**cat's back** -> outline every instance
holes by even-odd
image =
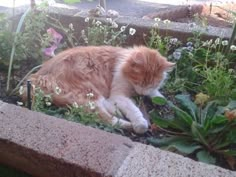
[[[103,46],[85,46],[83,47],[77,47],[65,50],[43,64],[42,68],[39,70],[38,74],[47,74],[55,72],[58,72],[62,70],[70,68],[71,69],[84,70],[87,68],[91,68],[93,67],[98,68],[103,66],[107,66],[111,69],[116,63],[117,59],[124,49],[120,48],[121,47]]]

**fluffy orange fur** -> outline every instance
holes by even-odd
[[[85,105],[88,101],[87,93],[93,93],[94,96],[89,100],[94,101],[101,119],[112,124],[116,124],[118,123],[125,128],[133,128],[135,132],[142,133],[146,131],[148,127],[147,123],[139,109],[138,109],[130,98],[135,95],[162,96],[158,90],[166,76],[166,72],[170,70],[174,65],[174,63],[169,62],[155,50],[143,46],[130,48],[125,48],[106,46],[91,46],[87,47],[79,47],[66,50],[57,55],[43,64],[40,70],[36,73],[31,75],[29,79],[31,80],[32,84],[42,89],[45,93],[49,93],[52,95],[53,103],[58,106],[65,106],[73,104],[75,102],[79,105]],[[117,109],[123,113],[130,122],[121,119],[115,115]],[[61,93],[56,95],[55,91],[56,86],[61,89]]]

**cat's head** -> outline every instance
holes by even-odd
[[[125,77],[132,85],[137,93],[141,95],[150,95],[154,90],[158,89],[166,78],[167,72],[172,70],[175,65],[175,63],[170,62],[157,51],[146,47],[137,47],[130,50],[133,50],[131,56],[127,59],[122,71]]]

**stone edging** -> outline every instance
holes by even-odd
[[[187,176],[196,177],[202,176],[207,177],[218,177],[222,176],[227,177],[236,177],[236,172],[231,171],[218,167],[197,162],[179,155],[165,151],[149,146],[133,142],[128,138],[95,129],[61,119],[28,110],[17,106],[4,103],[0,101],[0,134],[0,163],[6,164],[26,172],[34,176],[41,177],[57,177],[94,176],[135,177],[162,177],[166,176],[171,177]]]
[[[191,27],[190,25],[186,23],[172,22],[167,25],[162,22],[161,21],[158,25],[159,34],[163,36],[167,35],[169,36],[176,37],[183,42],[185,42],[187,38],[193,36],[192,31],[202,31],[202,40],[210,39],[214,39],[220,37],[225,39],[230,37],[232,33],[232,28],[223,28],[208,26],[207,30],[202,28],[198,26]],[[74,26],[75,31],[75,37],[79,38],[81,35],[80,31],[84,29],[89,25],[83,21],[88,15],[88,13],[82,10],[69,6],[61,7],[53,6],[48,10],[51,14],[59,18],[62,23],[67,27],[71,22]],[[123,16],[113,19],[119,24],[119,28],[120,26],[129,24],[128,27],[136,28],[136,34],[132,36],[128,36],[127,42],[125,45],[129,46],[136,45],[145,45],[144,35],[149,35],[150,30],[156,22],[151,19],[144,19],[133,17],[121,17]],[[22,6],[21,8],[15,10],[20,14],[27,8]],[[97,18],[97,19],[105,22],[106,18]],[[183,9],[184,7],[180,7],[179,10]],[[161,11],[160,13],[165,13],[165,11]],[[196,9],[198,7],[196,4]],[[8,11],[11,12],[11,10]]]

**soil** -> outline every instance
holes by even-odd
[[[12,71],[10,86],[10,90],[14,89],[16,86],[27,73],[36,65],[36,61],[29,58],[30,59],[24,60],[23,60],[21,65],[19,69],[15,70]],[[7,74],[8,70],[6,69],[4,70],[0,70],[0,100],[4,101],[5,102],[13,104],[17,104],[18,103],[16,102],[21,100],[17,93],[15,94],[10,95],[6,90],[7,82]]]

